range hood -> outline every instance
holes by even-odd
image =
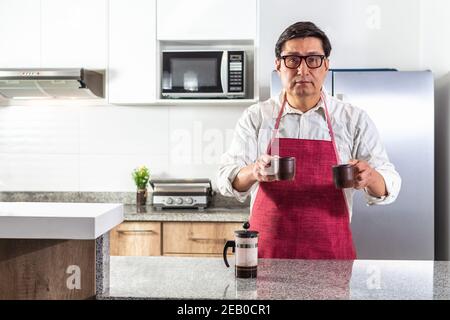
[[[83,99],[104,98],[104,75],[102,72],[84,69],[56,68],[47,68],[43,69],[37,68],[29,69],[0,69],[0,95],[7,99],[70,99],[79,98]]]

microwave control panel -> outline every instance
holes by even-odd
[[[244,51],[228,51],[228,89],[229,93],[244,93]]]

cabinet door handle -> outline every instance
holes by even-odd
[[[204,241],[215,242],[224,243],[228,240],[226,239],[209,238],[201,238],[193,237],[189,237],[188,240],[195,241]]]
[[[157,233],[156,231],[152,230],[119,230],[116,232],[121,233]]]

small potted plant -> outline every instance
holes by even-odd
[[[150,174],[148,168],[145,166],[141,166],[139,167],[134,169],[132,176],[137,187],[136,205],[137,204],[142,206],[146,205],[147,199],[147,186],[150,178]]]

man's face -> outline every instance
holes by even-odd
[[[276,70],[279,72],[283,87],[289,95],[301,98],[306,98],[310,96],[315,96],[320,94],[322,85],[326,77],[329,66],[329,60],[325,57],[322,64],[319,68],[311,68],[307,66],[305,59],[302,59],[300,66],[294,70],[287,67],[282,59],[276,60]],[[322,46],[322,42],[319,38],[311,37],[304,38],[295,38],[285,42],[282,49],[281,56],[292,55],[306,56],[313,55],[324,55],[324,51]]]

